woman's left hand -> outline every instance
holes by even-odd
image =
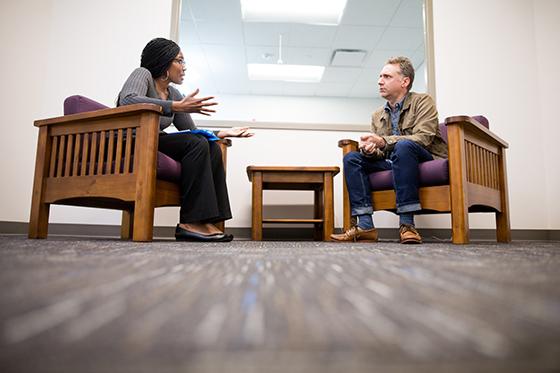
[[[250,127],[232,127],[232,128],[225,130],[220,130],[218,133],[218,137],[222,138],[231,137],[250,137],[254,135],[254,133],[250,132],[249,133]]]

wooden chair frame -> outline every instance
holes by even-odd
[[[48,222],[50,205],[55,204],[105,208],[122,210],[121,238],[137,241],[152,241],[153,235],[154,207],[180,206],[180,184],[157,179],[157,153],[161,107],[153,104],[137,104],[34,121],[39,130],[28,238],[46,238],[48,234]],[[227,159],[227,147],[232,145],[230,140],[221,140],[220,144],[225,168]]]
[[[451,213],[452,227],[452,243],[457,244],[465,244],[469,242],[469,229],[468,212],[495,212],[497,242],[511,242],[511,237],[505,149],[508,148],[508,144],[475,120],[468,116],[454,116],[445,119],[448,135],[449,177],[449,185],[420,187],[420,201],[423,209],[422,213]],[[384,210],[396,212],[396,195],[393,189],[372,192],[372,200],[375,211]],[[343,230],[349,229],[352,223],[350,203],[345,181],[343,191]],[[352,151],[358,151],[358,142],[346,139],[337,143],[344,155]]]

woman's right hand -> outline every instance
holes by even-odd
[[[201,98],[194,97],[199,93],[199,89],[196,90],[187,96],[186,96],[180,101],[172,101],[172,111],[177,112],[198,113],[209,116],[211,112],[212,113],[216,111],[207,107],[217,105],[217,102],[207,102],[215,98],[212,96]]]

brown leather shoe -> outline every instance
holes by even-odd
[[[400,227],[400,243],[403,244],[420,244],[422,243],[422,239],[420,235],[414,226],[406,224],[401,224]]]
[[[375,228],[364,230],[356,226],[351,228],[347,231],[341,234],[331,234],[331,239],[335,241],[344,242],[378,242],[378,233]]]

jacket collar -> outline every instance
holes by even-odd
[[[405,96],[401,102],[402,102],[402,104],[401,113],[410,108],[411,104],[412,96],[413,92],[408,92]],[[385,120],[388,121],[390,117],[390,111],[389,113],[390,107],[387,101],[385,105],[383,108],[383,115],[381,116],[381,120]]]

